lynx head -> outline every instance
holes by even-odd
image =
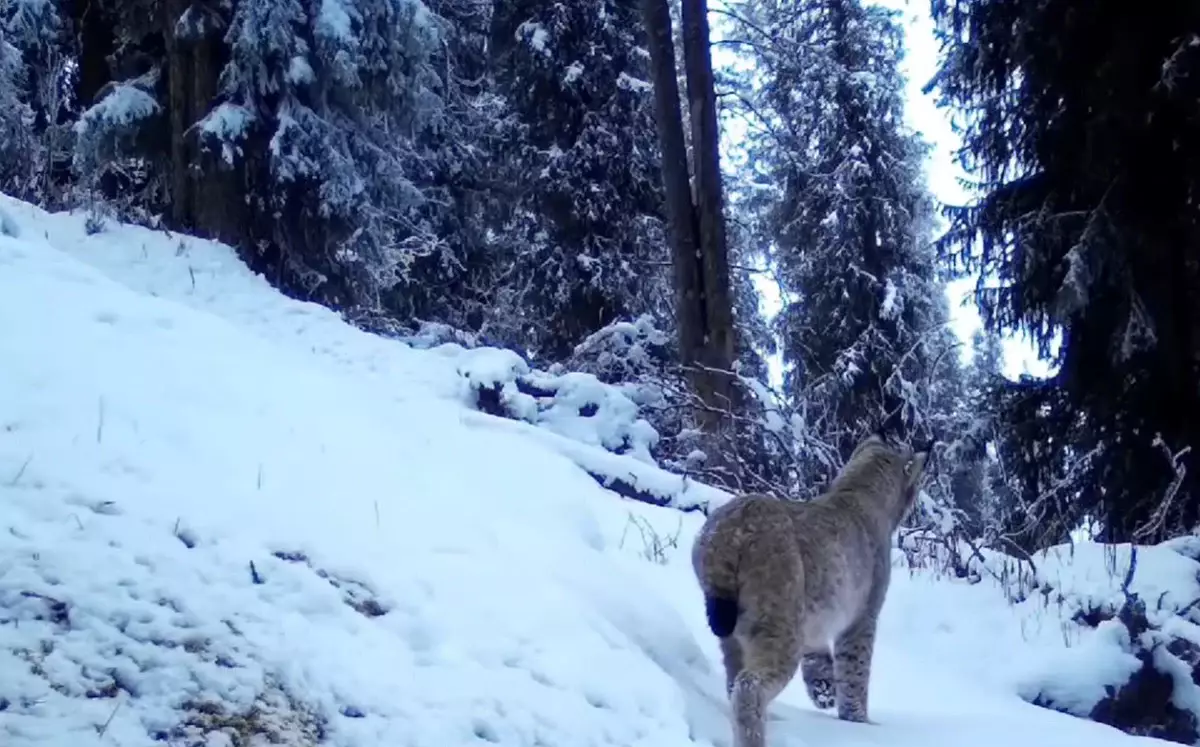
[[[871,494],[871,498],[883,505],[893,506],[897,513],[892,517],[897,524],[903,521],[915,506],[921,482],[933,445],[933,441],[916,448],[890,441],[884,432],[876,431],[859,442],[834,484],[844,489]]]
[[[920,491],[920,486],[929,459],[933,451],[934,442],[931,438],[927,443],[919,447],[909,447],[905,448],[903,472],[904,477],[902,494],[903,508],[900,521],[906,519],[914,507]]]

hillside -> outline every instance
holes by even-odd
[[[611,417],[560,419],[541,428],[475,412],[472,381],[502,379],[516,357],[447,344],[424,351],[355,330],[326,309],[281,297],[219,244],[115,225],[89,236],[82,216],[53,215],[5,198],[0,203],[0,513],[6,535],[0,546],[0,744],[10,747],[287,744],[350,747],[445,747],[484,743],[529,747],[722,745],[728,744],[717,645],[708,633],[687,560],[701,515],[625,500],[600,486],[595,476],[629,474],[677,503],[720,499],[720,494],[659,472],[646,460],[604,452],[604,429],[639,428],[614,400]],[[1099,666],[1114,666],[1102,639],[1044,601],[1013,605],[990,578],[972,585],[899,568],[884,612],[871,694],[874,725],[850,725],[813,710],[796,682],[775,706],[771,740],[776,745],[1036,745],[1104,747],[1138,741],[1113,729],[1030,705],[1020,695],[1078,650]],[[1155,579],[1183,571],[1164,549]],[[1067,691],[1085,701],[1093,679]]]

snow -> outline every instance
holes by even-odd
[[[632,91],[638,93],[653,93],[653,83],[642,79],[631,76],[623,72],[618,75],[617,84],[619,88]]]
[[[743,377],[742,380],[754,394],[756,399],[764,409],[764,413],[762,425],[767,431],[777,434],[781,434],[786,430],[787,422],[783,416],[779,401],[775,394],[759,381],[748,377]]]
[[[352,44],[355,40],[353,29],[354,21],[351,16],[351,12],[341,0],[321,0],[317,17],[317,32],[322,35],[346,44]],[[353,11],[357,17],[357,11]],[[361,22],[361,18],[357,19]]]
[[[77,133],[81,135],[97,127],[114,126],[123,127],[159,112],[159,106],[152,95],[134,85],[121,83],[114,86],[109,93],[85,112],[74,126]]]
[[[309,84],[316,80],[316,75],[310,63],[304,56],[296,55],[290,59],[288,68],[285,78],[291,84],[297,86],[301,86]]]
[[[440,353],[454,356],[459,360],[458,371],[464,380],[463,399],[466,404],[476,400],[479,388],[500,389],[500,403],[506,411],[522,420],[539,425],[555,433],[611,451],[623,452],[646,464],[655,464],[650,450],[658,440],[658,434],[648,422],[641,418],[637,406],[618,388],[606,385],[590,374],[571,372],[557,375],[531,371],[523,359],[512,351],[489,348],[467,350],[447,345]],[[542,396],[523,392],[522,386]]]
[[[891,278],[885,279],[884,296],[880,306],[879,317],[884,320],[889,320],[897,318],[900,312],[900,300],[898,290],[895,284]]]
[[[236,142],[244,138],[255,119],[254,113],[246,107],[225,101],[216,107],[196,125],[202,133],[216,140],[221,146],[223,160],[232,166],[236,155],[240,155],[240,148],[235,146]]]
[[[1122,598],[1121,586],[1131,564],[1131,546],[1127,544],[1108,546],[1088,542],[1057,546],[1036,555],[1038,566],[1037,578],[1042,584],[1062,591],[1069,605],[1078,605],[1078,598],[1113,608],[1120,605]],[[1200,563],[1173,549],[1181,544],[1177,541],[1160,546],[1139,548],[1136,567],[1129,589],[1150,602],[1152,606],[1173,612],[1200,598]],[[1065,611],[1070,616],[1078,610],[1073,607]]]
[[[516,38],[519,42],[527,40],[534,50],[543,54],[549,57],[550,52],[547,46],[550,40],[549,33],[544,26],[536,22],[527,21],[520,24],[516,31]]]
[[[1141,665],[1140,661],[1128,651],[1132,644],[1126,628],[1116,621],[1109,620],[1101,623],[1093,634],[1076,646],[1053,652],[1043,660],[1045,676],[1030,678],[1021,688],[1022,696],[1031,701],[1039,696],[1070,713],[1087,714],[1106,696],[1106,688],[1120,688]]]
[[[6,747],[223,745],[249,733],[290,745],[449,747],[485,743],[560,747],[730,745],[718,651],[690,574],[689,546],[703,516],[620,499],[587,474],[626,472],[701,504],[724,496],[630,456],[612,454],[577,421],[505,421],[470,409],[470,381],[509,380],[522,370],[519,358],[450,344],[423,350],[354,330],[325,308],[284,298],[217,243],[118,225],[88,236],[83,215],[53,215],[2,197],[6,229],[0,237],[0,529],[0,740]],[[1134,739],[1104,726],[1028,705],[1018,690],[1048,656],[1065,650],[1056,623],[1031,631],[1029,608],[1009,605],[996,583],[952,583],[924,570],[906,571],[900,558],[881,623],[872,688],[872,725],[851,725],[814,710],[795,681],[771,709],[770,744],[914,747],[939,743],[988,747],[1016,744],[1103,747]],[[589,378],[567,378],[588,400],[599,391]],[[1171,560],[1148,562],[1167,575]],[[1078,583],[1102,583],[1084,571]]]
[[[1098,710],[1107,713],[1120,712],[1143,728],[1162,725],[1162,708],[1169,704],[1182,710],[1181,719],[1200,718],[1200,689],[1193,672],[1200,654],[1200,537],[1190,535],[1152,546],[1139,546],[1131,575],[1132,546],[1078,541],[1034,553],[1031,564],[984,549],[977,554],[965,545],[958,554],[966,559],[972,575],[997,582],[1014,603],[1013,610],[1019,617],[1022,638],[1043,648],[1042,653],[1010,681],[1022,698],[1086,718]],[[1131,684],[1131,694],[1115,707],[1111,696]],[[1164,677],[1174,683],[1161,692],[1162,684],[1147,684],[1146,677]],[[920,544],[910,533],[904,542],[908,549]],[[1177,720],[1172,728],[1195,729]]]

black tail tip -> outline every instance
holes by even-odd
[[[706,614],[710,630],[719,638],[726,638],[732,634],[736,625],[738,614],[737,600],[733,598],[708,596],[706,600]]]

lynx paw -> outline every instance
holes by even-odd
[[[832,681],[828,679],[817,679],[806,683],[807,688],[810,699],[817,708],[824,710],[830,709],[835,706],[835,689]]]
[[[839,707],[838,718],[841,720],[854,723],[870,723],[864,710],[860,708],[855,708]]]

